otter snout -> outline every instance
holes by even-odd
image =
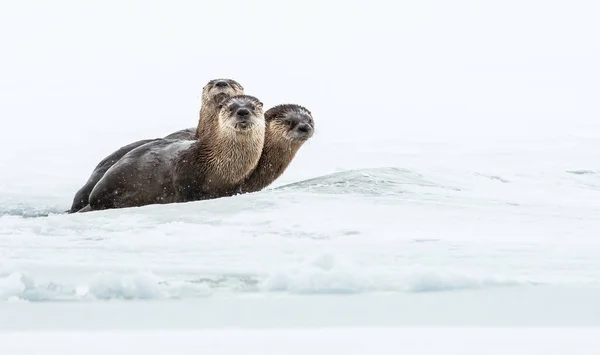
[[[240,131],[253,130],[257,126],[265,126],[264,121],[263,104],[256,98],[252,96],[242,95],[236,95],[225,100],[221,105],[220,113],[222,122],[231,128]]]
[[[228,80],[224,79],[220,79],[212,83],[212,86],[210,86],[209,97],[212,97],[213,101],[217,104],[221,103],[226,99],[242,91],[237,90],[234,84]]]
[[[243,130],[247,129],[251,127],[253,123],[253,118],[251,115],[251,111],[245,108],[239,108],[236,113],[235,122],[235,127],[238,129],[243,129]]]
[[[290,133],[293,139],[307,139],[311,137],[314,131],[314,129],[309,118],[305,117],[295,117],[290,120],[292,125]]]
[[[221,92],[214,95],[214,99],[213,100],[217,103],[221,103],[225,100],[230,97],[230,94],[225,92]]]
[[[245,108],[241,108],[239,109],[238,109],[237,113],[236,113],[238,117],[245,117],[249,115],[250,113],[251,112],[247,109]]]
[[[299,132],[304,134],[308,134],[312,132],[312,127],[307,123],[299,123],[296,127],[295,129]]]

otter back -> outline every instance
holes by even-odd
[[[154,139],[147,139],[134,142],[120,148],[102,160],[94,169],[91,175],[83,187],[78,190],[74,197],[69,213],[73,213],[78,211],[84,207],[89,203],[89,195],[99,180],[103,177],[107,170],[126,154],[132,150],[147,143],[157,140],[158,138]]]
[[[94,210],[99,210],[113,208],[136,207],[151,204],[175,202],[179,200],[178,192],[173,183],[173,170],[177,156],[190,147],[194,141],[185,141],[160,139],[134,149],[124,156],[107,171],[91,192],[89,200],[90,207]]]

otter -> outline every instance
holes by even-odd
[[[219,104],[225,99],[232,96],[240,95],[244,95],[244,88],[237,81],[230,79],[213,79],[207,83],[203,89],[202,96],[202,103],[198,123],[195,128],[188,128],[174,132],[164,137],[167,139],[198,139],[199,135],[199,132],[203,116],[209,116],[218,111]]]
[[[202,117],[197,140],[183,140],[163,138],[146,143],[128,152],[107,171],[94,187],[89,196],[89,204],[78,212],[131,207],[138,207],[151,204],[161,204],[193,201],[214,198],[234,189],[254,170],[260,158],[265,138],[265,121],[262,102],[254,96],[244,95],[237,95],[227,98],[219,104],[219,111]]]
[[[292,104],[282,104],[265,111],[266,130],[263,150],[257,166],[254,170],[238,187],[236,193],[244,193],[255,192],[261,190],[269,185],[282,175],[304,143],[312,137],[314,132],[314,121],[311,112],[303,106]]]
[[[77,191],[73,199],[72,205],[68,213],[73,213],[78,211],[89,203],[89,195],[94,187],[110,167],[130,151],[140,146],[150,142],[159,140],[159,138],[141,140],[131,143],[120,148],[102,160],[94,169],[88,180],[81,189]],[[240,83],[232,79],[212,79],[203,87],[202,94],[202,100],[198,125],[199,126],[203,116],[210,116],[217,112],[219,104],[226,98],[237,95],[244,95],[244,89]],[[164,137],[168,139],[197,139],[198,126],[195,128],[189,128],[174,132]]]
[[[101,161],[94,169],[91,175],[85,184],[76,193],[73,199],[72,205],[68,213],[73,213],[78,211],[89,203],[89,195],[96,184],[104,175],[109,168],[111,167],[126,154],[132,150],[144,144],[158,140],[159,138],[147,139],[134,142],[120,148]]]
[[[295,104],[280,104],[266,111],[264,115],[266,124],[264,145],[258,164],[251,174],[235,189],[220,195],[214,193],[215,197],[222,197],[259,191],[268,186],[283,174],[303,144],[313,136],[315,127],[312,113],[305,107]]]

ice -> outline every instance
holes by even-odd
[[[599,221],[593,217],[600,207],[599,200],[588,198],[598,193],[592,179],[582,184],[580,178],[590,174],[486,174],[454,169],[410,169],[385,167],[374,169],[354,169],[277,187],[257,193],[207,201],[77,214],[54,213],[48,216],[33,217],[16,214],[0,216],[2,261],[0,265],[0,295],[3,299],[80,301],[122,299],[179,299],[213,297],[215,290],[228,293],[351,294],[386,292],[432,292],[540,285],[600,287],[600,278],[596,271],[600,261]]]
[[[568,353],[593,354],[600,342],[599,331],[595,329],[573,329],[551,328],[516,329],[492,328],[477,329],[469,328],[452,329],[442,328],[423,329],[387,328],[336,328],[332,329],[252,330],[221,330],[183,331],[165,330],[121,333],[105,331],[88,334],[73,332],[45,333],[15,333],[8,335],[0,334],[0,352],[15,355],[36,353],[57,354],[80,354],[82,350],[89,354],[129,354],[133,350],[142,354],[195,354],[199,351],[208,351],[212,354],[295,354],[396,354],[403,352],[414,354],[459,354],[463,355],[494,354],[563,354]]]
[[[0,121],[0,353],[184,353],[397,353],[592,353],[598,346],[594,328],[600,327],[600,105],[600,57],[598,3],[592,1],[552,2],[537,0],[486,2],[472,0],[421,2],[275,3],[259,0],[251,2],[67,2],[6,2],[0,11]],[[281,103],[300,103],[312,112],[316,125],[315,136],[302,147],[285,173],[268,190],[214,200],[77,214],[64,213],[96,164],[119,147],[140,139],[156,137],[196,125],[202,85],[218,76],[236,79],[268,108]]]

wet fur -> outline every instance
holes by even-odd
[[[142,145],[160,139],[158,138],[152,139],[141,140],[122,147],[112,153],[100,162],[94,169],[88,180],[81,189],[76,192],[69,213],[73,213],[78,211],[89,203],[89,195],[94,187],[106,172],[113,165],[126,154],[132,150]]]
[[[166,139],[170,139],[189,140],[193,140],[197,139],[196,132],[197,132],[197,128],[186,128],[188,129],[183,129],[172,133],[164,137]]]
[[[105,158],[94,169],[88,180],[84,185],[75,195],[70,209],[67,213],[73,213],[78,211],[84,207],[89,203],[89,195],[94,187],[104,175],[108,169],[116,163],[119,159],[132,150],[146,143],[160,139],[161,138],[141,140],[122,147]],[[237,81],[230,79],[212,79],[203,87],[202,98],[202,103],[199,116],[198,126],[199,127],[202,116],[209,116],[215,114],[218,110],[219,104],[226,98],[231,96],[244,94],[244,88]],[[198,127],[180,130],[172,133],[163,138],[167,139],[193,140],[197,139]],[[218,80],[224,80],[229,83],[229,87],[225,89],[225,95],[218,96],[213,93],[214,85]]]
[[[109,169],[94,187],[89,196],[89,204],[92,210],[138,206],[161,203],[173,203],[177,195],[173,184],[173,179],[170,173],[174,166],[174,158],[181,150],[192,147],[193,141],[187,140],[159,139],[136,148],[130,151]]]
[[[312,113],[307,109],[299,105],[291,104],[283,104],[274,107],[265,112],[266,130],[263,150],[257,166],[249,176],[239,185],[233,190],[220,193],[215,191],[211,194],[211,198],[223,197],[243,193],[247,193],[259,191],[270,185],[283,174],[295,156],[298,151],[308,139],[294,139],[290,137],[290,132],[292,128],[286,121],[286,116],[291,113],[296,113],[306,115],[311,118],[311,126],[314,130],[314,121],[312,121]]]
[[[184,129],[172,133],[164,137],[167,139],[198,139],[202,120],[202,117],[208,117],[216,113],[221,102],[228,97],[240,95],[244,95],[244,88],[237,81],[230,79],[213,79],[204,86],[202,96],[202,102],[197,127]],[[224,80],[228,82],[229,86],[226,93],[221,95],[213,95],[211,91],[214,87],[214,84],[220,80]]]
[[[294,158],[297,152],[301,147],[310,137],[303,139],[294,139],[290,137],[290,132],[291,128],[286,121],[286,115],[293,113],[305,114],[311,118],[311,126],[314,130],[314,123],[311,112],[302,106],[290,104],[282,104],[274,107],[265,112],[265,118],[267,126],[265,136],[265,140],[262,154],[256,168],[244,181],[236,190],[237,193],[244,193],[255,192],[261,190],[269,185],[282,175]]]
[[[107,171],[91,192],[87,210],[132,207],[155,204],[194,201],[211,198],[228,193],[236,188],[254,169],[260,158],[265,138],[265,125],[262,104],[255,97],[243,95],[228,99],[220,113],[202,117],[202,125],[198,132],[198,140],[159,139],[135,148],[125,155]],[[258,122],[253,128],[245,132],[237,132],[227,126],[230,113],[227,104],[237,100],[251,102],[255,107],[254,111]]]

